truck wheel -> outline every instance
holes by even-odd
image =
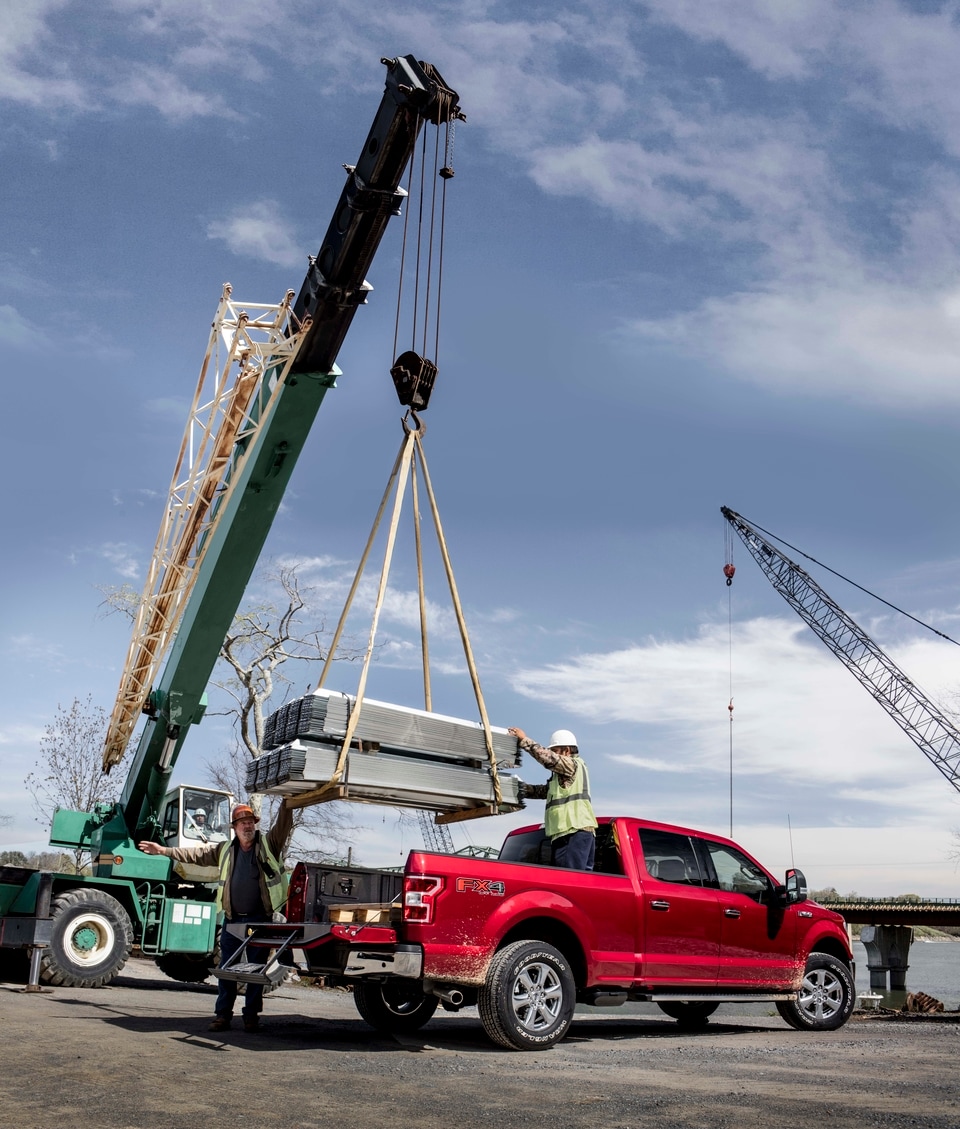
[[[849,967],[836,957],[822,952],[812,952],[808,958],[802,984],[794,1000],[776,1003],[777,1010],[789,1025],[799,1030],[834,1030],[844,1025],[851,1015],[855,1002],[855,987]]]
[[[551,945],[536,941],[518,941],[499,950],[491,960],[485,982],[479,991],[478,1002],[480,1017],[487,1035],[495,1042],[509,1049],[528,1050],[547,1049],[563,1038],[571,1024],[576,1000],[575,982],[566,958]]]
[[[155,956],[155,962],[160,971],[172,979],[186,983],[200,983],[208,979],[217,962],[216,953],[205,954],[165,953]]]
[[[376,1029],[393,1033],[413,1032],[425,1025],[433,1016],[439,1003],[438,997],[424,994],[420,981],[396,978],[385,981],[357,981],[354,986],[354,1002],[359,1013],[366,1022]]]
[[[693,1030],[705,1027],[709,1021],[709,1017],[718,1009],[720,1003],[702,1002],[696,1002],[670,1001],[658,1003],[659,1008],[668,1016],[678,1021],[681,1029]]]
[[[50,945],[42,951],[40,976],[43,981],[56,986],[89,987],[103,986],[113,980],[125,964],[132,947],[133,931],[129,916],[121,904],[109,894],[93,888],[87,889],[80,888],[63,892],[54,899],[51,912],[53,923]]]

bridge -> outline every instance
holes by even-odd
[[[960,899],[938,899],[918,900],[898,898],[859,898],[823,902],[825,907],[840,913],[848,924],[861,924],[860,939],[866,950],[871,989],[886,990],[888,976],[890,990],[905,990],[909,951],[914,938],[914,927],[920,925],[936,927],[960,926]]]

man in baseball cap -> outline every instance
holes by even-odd
[[[217,910],[224,913],[224,926],[238,923],[271,921],[274,913],[282,909],[286,901],[287,877],[281,855],[292,830],[293,811],[284,800],[280,806],[276,820],[265,837],[258,830],[259,817],[248,804],[235,804],[231,818],[233,840],[190,847],[171,848],[151,841],[139,842],[138,848],[146,854],[164,855],[176,861],[219,867]],[[221,979],[210,1031],[223,1031],[230,1028],[238,992],[237,981]],[[259,1017],[263,1004],[263,985],[248,983],[242,1013],[245,1032],[256,1032],[259,1028]],[[242,940],[223,927],[220,933],[221,965],[226,964],[242,944]]]
[[[508,730],[518,741],[520,747],[552,772],[548,785],[526,785],[524,796],[546,799],[544,828],[552,847],[554,865],[572,869],[593,870],[595,855],[595,831],[598,824],[592,807],[587,769],[580,757],[576,737],[571,731],[560,729],[551,734],[547,748],[528,738],[523,730],[515,727]]]

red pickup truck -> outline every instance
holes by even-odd
[[[608,1007],[631,1001],[651,1001],[686,1027],[703,1026],[722,1001],[773,1001],[785,1021],[798,1029],[829,1030],[844,1025],[856,1003],[852,952],[842,917],[807,899],[803,873],[788,870],[783,885],[733,841],[690,829],[632,818],[601,819],[594,872],[567,870],[550,866],[550,846],[540,825],[511,832],[495,860],[412,851],[403,873],[299,863],[292,876],[286,925],[256,926],[236,966],[218,972],[232,978],[275,982],[283,975],[282,954],[263,965],[252,960],[259,946],[301,950],[308,969],[335,984],[352,985],[358,1011],[374,1028],[412,1032],[428,1021],[440,1004],[449,1011],[476,1004],[487,1036],[508,1049],[544,1049],[565,1036],[577,1002]]]

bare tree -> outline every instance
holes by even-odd
[[[267,601],[238,612],[221,648],[220,657],[232,673],[226,678],[214,682],[233,699],[235,704],[229,712],[235,718],[239,739],[251,758],[259,756],[264,729],[264,707],[280,686],[287,687],[292,681],[282,666],[291,661],[322,661],[326,656],[324,621],[309,627],[300,625],[301,614],[306,608],[310,589],[301,590],[296,566],[283,566],[265,578],[280,589],[282,597],[279,603]]]
[[[116,802],[123,773],[106,776],[102,768],[102,746],[108,718],[104,708],[94,705],[90,695],[84,701],[76,698],[68,708],[58,704],[54,721],[46,727],[44,736],[40,739],[37,768],[28,774],[24,782],[33,799],[38,822],[50,826],[56,807],[62,807],[83,812],[91,812],[96,804]],[[78,874],[88,860],[88,853],[78,849],[72,853]]]
[[[261,754],[266,715],[283,702],[293,683],[293,670],[303,673],[305,664],[314,669],[327,656],[327,635],[324,620],[310,605],[311,588],[301,586],[296,565],[286,565],[262,572],[259,578],[277,596],[247,605],[237,613],[221,648],[219,670],[213,682],[231,701],[226,708],[209,710],[209,715],[231,717],[237,737],[236,743],[205,763],[211,783],[238,796],[246,795],[247,765]],[[340,857],[358,830],[349,817],[349,805],[334,802],[297,811],[293,824],[300,858]],[[125,584],[118,587],[100,586],[104,614],[120,613],[133,620],[141,597]],[[248,795],[252,807],[259,812],[263,801],[259,795]],[[341,646],[338,657],[350,659],[356,656]],[[273,814],[270,800],[265,817]]]
[[[221,663],[229,673],[213,682],[232,699],[233,704],[228,710],[214,711],[233,717],[238,743],[205,765],[217,785],[238,795],[245,794],[247,766],[262,752],[265,721],[270,711],[269,704],[280,705],[293,683],[292,669],[303,671],[303,663],[315,668],[327,656],[327,635],[323,619],[310,610],[311,589],[301,587],[296,566],[283,566],[263,576],[278,593],[278,601],[266,600],[240,611],[236,617],[220,651]],[[298,857],[313,859],[342,856],[358,830],[351,819],[349,804],[333,802],[298,810],[293,818]],[[249,797],[256,810],[261,809],[262,797],[254,795]],[[276,801],[269,798],[265,815],[272,816]],[[352,658],[353,654],[340,652],[341,657]]]

